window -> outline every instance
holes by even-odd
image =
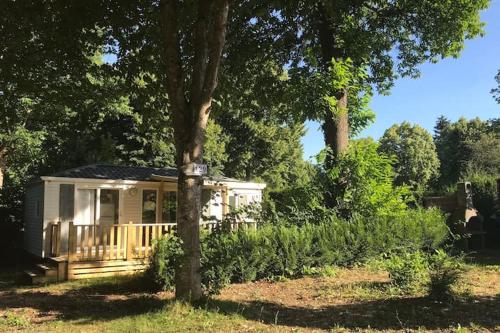
[[[142,207],[142,223],[155,223],[156,221],[156,211],[157,191],[155,190],[143,190]]]
[[[162,215],[163,223],[176,223],[176,219],[177,199],[177,193],[173,191],[167,191],[169,192],[164,192],[163,198],[162,209]]]
[[[119,224],[119,190],[105,189],[100,189],[100,217],[99,221],[101,224],[105,224],[109,225],[114,224]]]
[[[229,203],[228,201],[229,207],[229,211],[233,213],[236,208],[236,196],[234,195],[229,195]]]
[[[238,207],[243,207],[249,205],[248,195],[246,194],[240,194],[239,197]]]

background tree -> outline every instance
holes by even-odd
[[[274,8],[258,18],[264,22],[257,22],[258,28],[262,29],[264,36],[270,31],[287,31],[271,41],[277,45],[296,43],[291,53],[292,58],[290,67],[300,70],[301,74],[306,73],[329,76],[332,67],[343,66],[352,73],[352,69],[367,68],[366,82],[373,84],[382,92],[387,92],[398,75],[415,77],[419,75],[418,65],[427,61],[435,62],[444,57],[457,57],[464,46],[464,41],[482,34],[482,25],[479,15],[480,10],[484,9],[489,5],[489,0],[452,2],[433,2],[411,1],[400,2],[388,1],[318,1],[273,2]],[[305,113],[309,119],[322,119],[325,138],[325,143],[334,153],[338,154],[345,150],[348,139],[348,121],[350,109],[347,101],[355,100],[358,89],[351,90],[353,84],[348,75],[342,75],[326,96],[329,102],[319,111],[313,103],[309,108],[299,111]],[[262,38],[266,43],[270,40]]]
[[[399,125],[394,125],[387,129],[384,134],[380,139],[380,146],[377,150],[391,156],[395,156],[396,160],[394,164],[395,180],[395,184],[400,185],[406,184],[416,192],[422,194],[432,180],[439,176],[439,161],[435,145],[431,134],[423,128],[417,125],[412,125],[406,121]]]
[[[484,121],[477,118],[470,120],[461,117],[457,122],[451,122],[444,117],[440,117],[435,127],[435,132],[434,139],[436,146],[441,167],[441,172],[439,182],[440,186],[446,186],[453,185],[466,174],[468,169],[472,168],[478,170],[484,169],[494,173],[500,173],[500,166],[495,163],[498,145],[496,144],[500,135],[500,123],[498,119],[493,119]]]

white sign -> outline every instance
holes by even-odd
[[[184,173],[189,176],[201,176],[207,174],[208,170],[207,164],[203,164],[191,163],[189,164],[184,166],[183,169]]]

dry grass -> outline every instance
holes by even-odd
[[[16,287],[8,283],[0,284],[0,331],[45,332],[195,332],[203,331],[216,332],[398,332],[418,331],[447,332],[500,332],[500,262],[473,265],[457,289],[459,296],[450,304],[440,304],[432,301],[420,293],[405,296],[395,293],[390,287],[388,276],[384,271],[365,268],[341,269],[330,277],[311,277],[279,282],[261,282],[233,285],[199,309],[173,301],[171,293],[153,293],[144,288],[139,277],[126,277],[70,282],[40,287]]]

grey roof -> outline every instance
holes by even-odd
[[[178,170],[175,168],[157,168],[151,167],[129,166],[106,165],[102,164],[93,164],[61,171],[53,174],[52,173],[51,177],[79,178],[94,179],[128,180],[141,181],[151,181],[151,175],[171,177],[178,177]],[[206,179],[210,179],[216,181],[226,181],[241,182],[239,180],[222,176],[207,176]]]

